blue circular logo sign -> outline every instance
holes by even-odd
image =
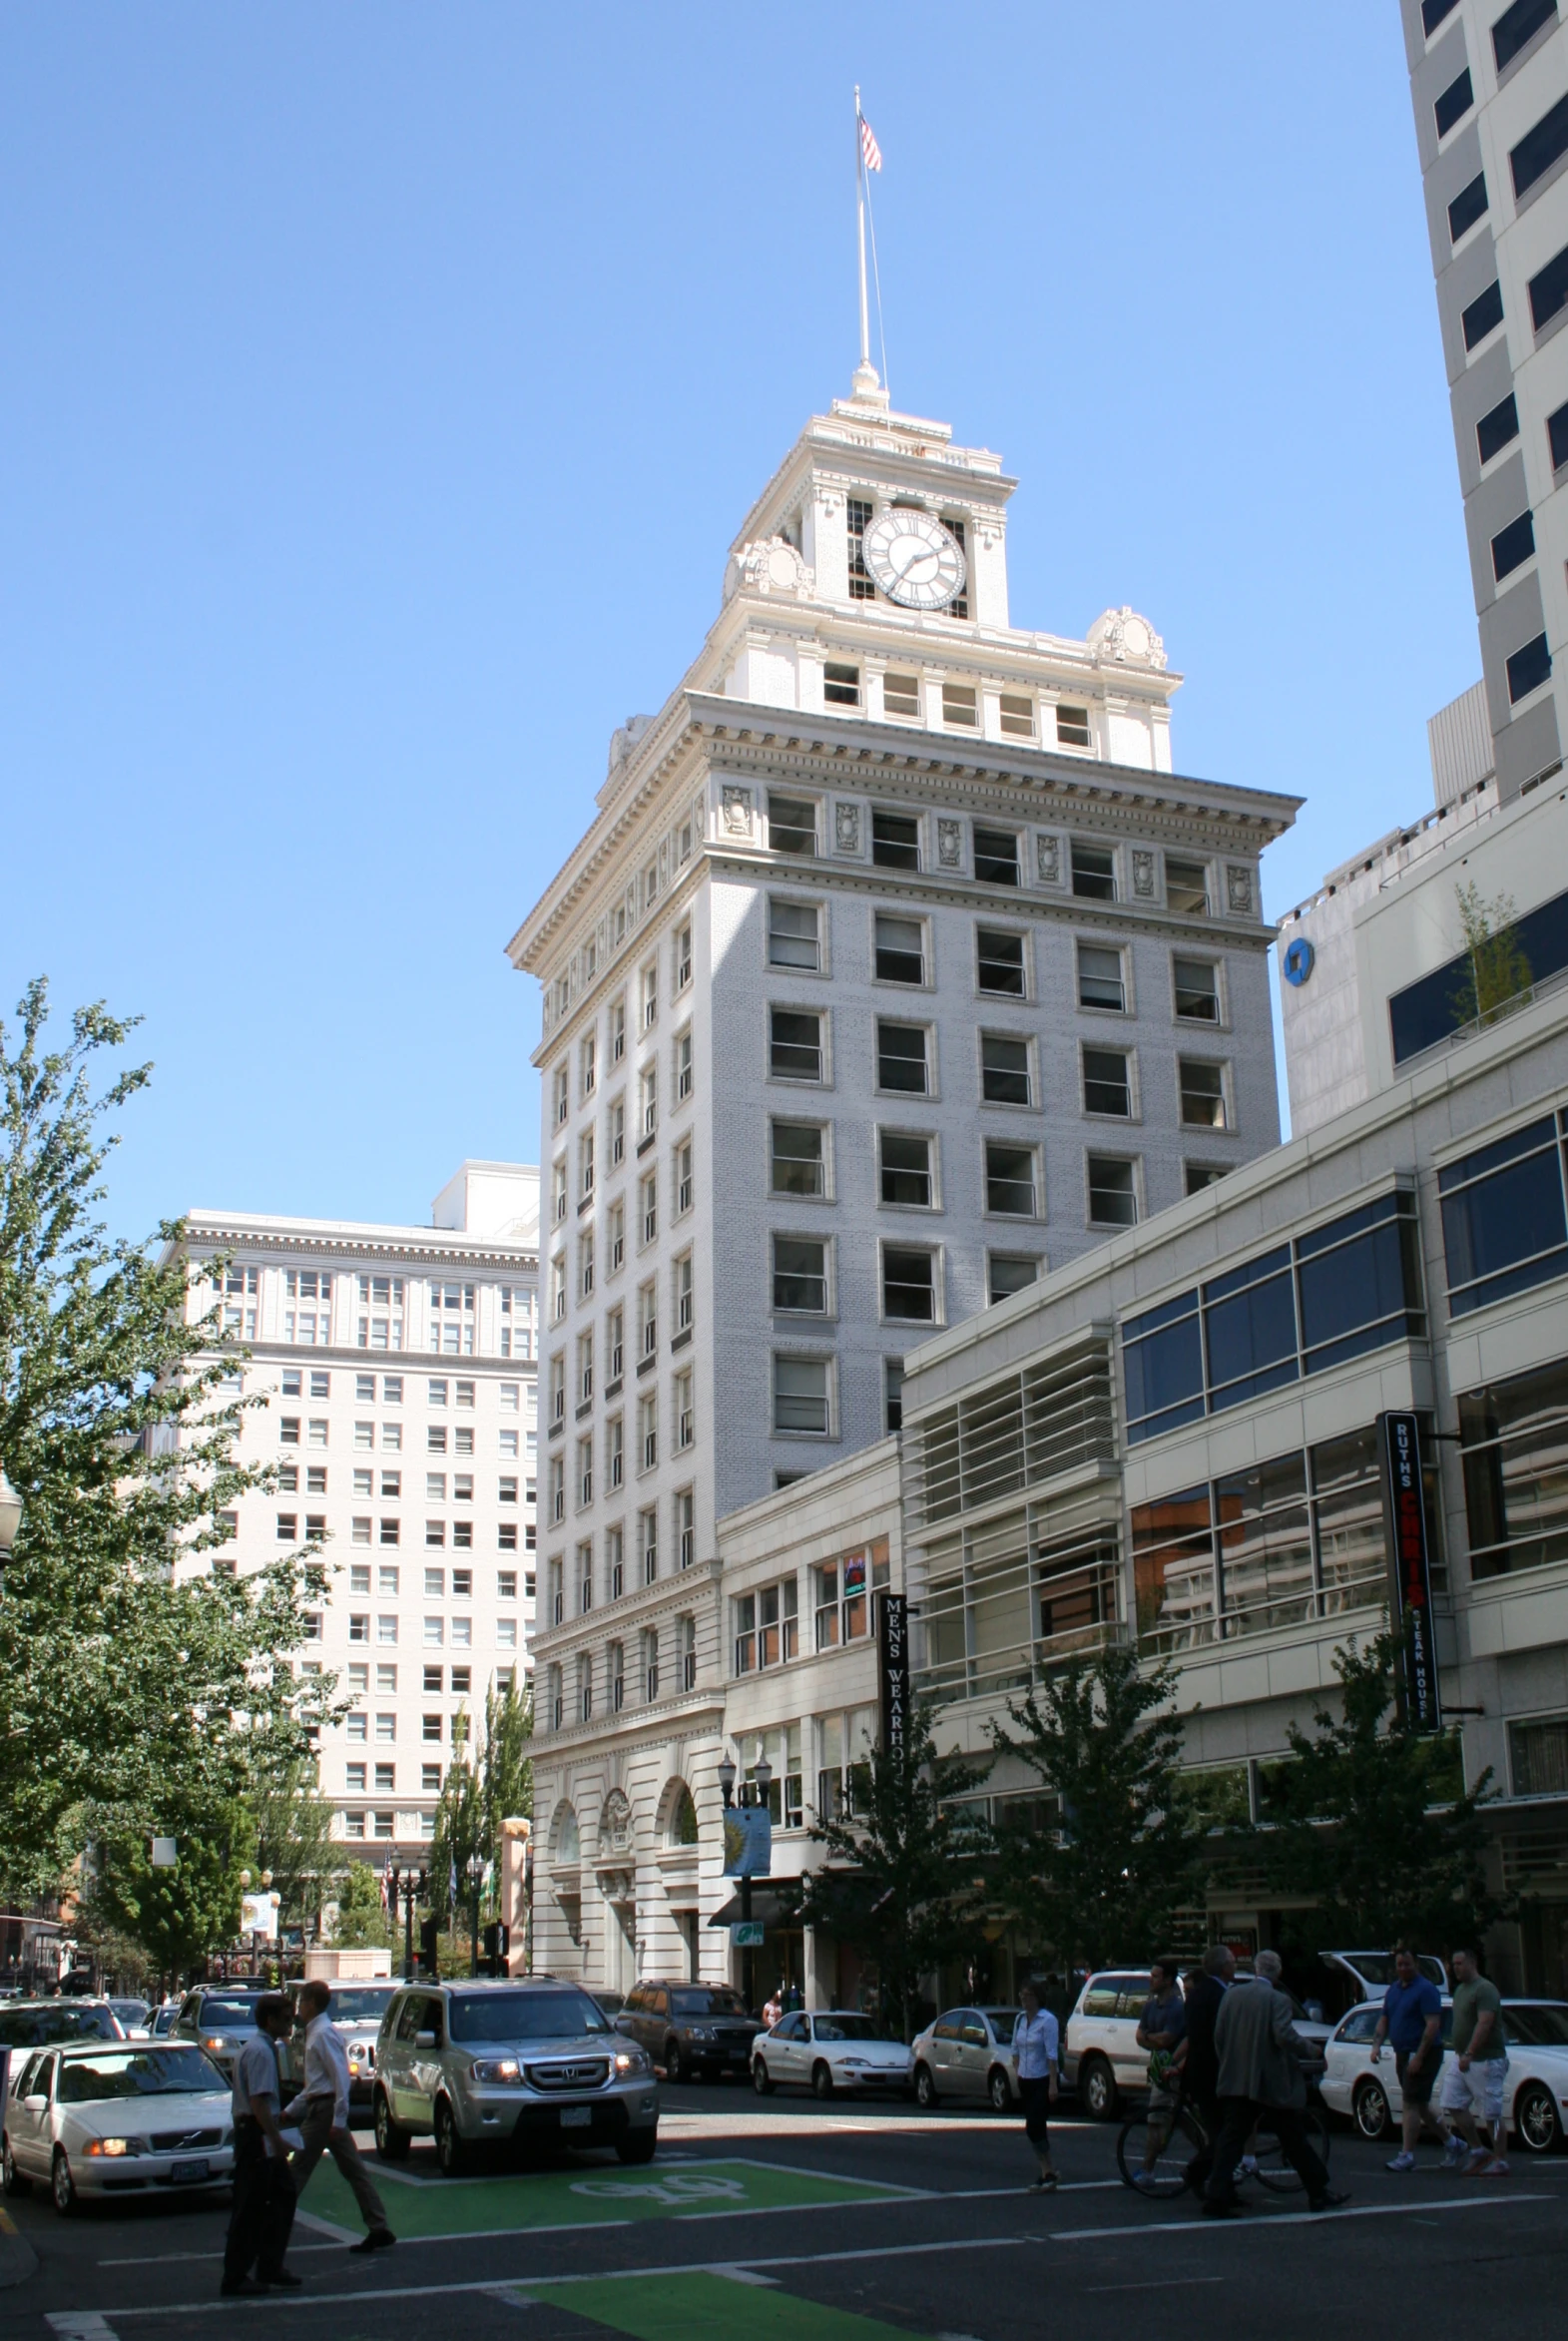
[[[1307,982],[1312,971],[1315,955],[1311,942],[1304,936],[1298,936],[1290,942],[1284,955],[1284,970],[1287,980],[1294,986],[1299,987]]]

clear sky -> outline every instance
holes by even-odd
[[[851,89],[857,79],[886,161],[875,192],[893,400],[998,450],[1019,481],[1008,544],[1014,621],[1078,635],[1111,603],[1148,613],[1187,680],[1174,709],[1177,769],[1306,796],[1301,825],[1266,861],[1267,907],[1289,908],[1335,860],[1430,802],[1424,719],[1480,672],[1396,0],[1187,0],[673,4],[50,3],[0,21],[0,1002],[46,970],[62,1008],[94,996],[143,1015],[156,1085],[133,1109],[113,1180],[113,1219],[131,1233],[190,1204],[416,1221],[462,1156],[537,1158],[536,993],[502,948],[587,822],[614,725],[663,703],[715,617],[729,539],[807,415],[847,388],[855,353]]]

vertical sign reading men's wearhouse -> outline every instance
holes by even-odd
[[[1418,1418],[1412,1413],[1386,1413],[1377,1418],[1383,1462],[1387,1555],[1392,1619],[1403,1635],[1406,1718],[1409,1728],[1430,1733],[1442,1729],[1432,1614],[1430,1568],[1420,1457]]]
[[[903,1750],[907,1732],[909,1693],[909,1668],[907,1630],[907,1602],[905,1596],[884,1591],[877,1596],[881,1722],[881,1743],[884,1751]]]

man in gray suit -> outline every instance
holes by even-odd
[[[1284,1971],[1279,1955],[1268,1950],[1257,1955],[1255,1980],[1233,1985],[1216,2017],[1215,2034],[1222,2126],[1207,2187],[1206,2214],[1231,2217],[1240,2210],[1234,2174],[1254,2128],[1261,2120],[1279,2136],[1283,2151],[1303,2180],[1311,2212],[1326,2211],[1347,2201],[1347,2194],[1330,2190],[1327,2169],[1307,2140],[1302,2118],[1307,2099],[1301,2060],[1305,2048],[1294,2033],[1291,2003],[1276,1987]]]

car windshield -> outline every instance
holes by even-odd
[[[1524,2005],[1504,2003],[1503,2019],[1506,2037],[1519,2045],[1555,2048],[1568,2048],[1568,2007],[1540,2003]]]
[[[112,2050],[90,2057],[70,2057],[63,2062],[57,2093],[60,2103],[84,2103],[116,2098],[135,2098],[164,2094],[225,2091],[228,2085],[212,2061],[197,2048],[157,2048]]]
[[[674,2016],[685,2018],[719,2017],[744,2018],[747,2012],[744,2002],[736,1992],[723,1989],[676,1990],[671,1995]]]
[[[346,1988],[333,1985],[327,2013],[333,2024],[379,2023],[390,2003],[393,1993],[392,1989]]]
[[[815,2038],[819,2041],[875,2042],[888,2040],[890,2036],[884,2025],[867,2015],[833,2012],[813,2019]]]
[[[122,2023],[128,2025],[144,2025],[150,2012],[146,2003],[129,2000],[116,2000],[109,2003],[112,2009]]]
[[[53,2004],[40,2008],[0,2008],[0,2044],[14,2048],[40,2046],[85,2038],[115,2039],[116,2021],[108,2009],[72,2007]]]
[[[204,2029],[216,2029],[257,2030],[256,1999],[210,1995],[201,2004],[199,2022]]]
[[[512,2042],[539,2039],[568,2039],[590,2034],[610,2034],[612,2028],[604,2014],[587,1994],[564,1990],[541,1992],[505,1992],[453,1997],[449,2006],[449,2037],[454,2041]]]

